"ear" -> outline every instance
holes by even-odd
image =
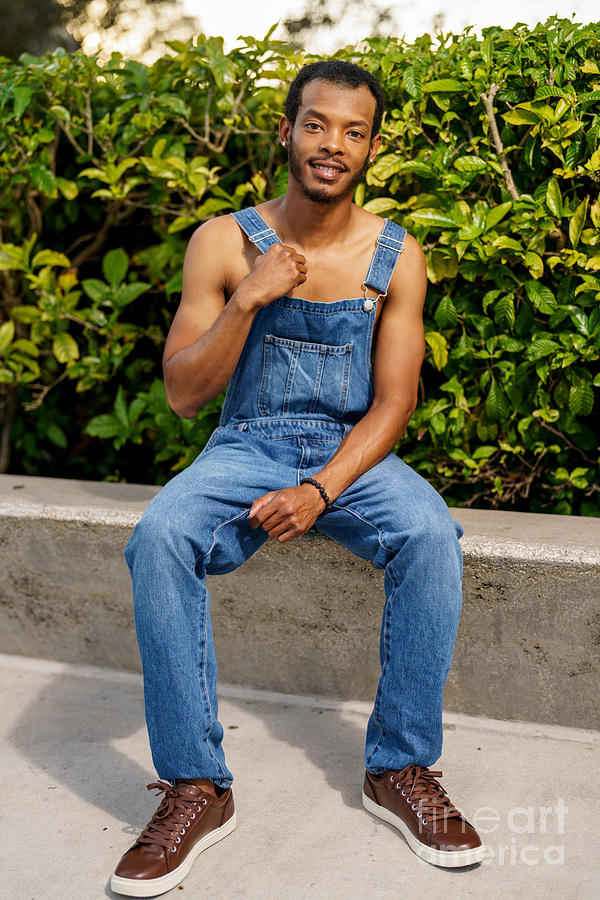
[[[283,147],[289,146],[290,141],[290,137],[292,129],[292,125],[286,116],[282,116],[279,123],[279,138],[281,143]]]
[[[381,146],[382,141],[382,137],[379,133],[372,138],[370,145],[369,160],[373,161],[379,150]]]

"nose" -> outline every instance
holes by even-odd
[[[323,132],[320,148],[327,151],[332,155],[343,152],[343,132],[339,129],[333,128],[329,128]]]

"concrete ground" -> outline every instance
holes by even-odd
[[[184,883],[169,896],[275,900],[279,898],[323,898],[327,900],[440,897],[469,898],[590,898],[597,895],[600,872],[598,809],[599,732],[454,715],[447,715],[443,756],[436,766],[444,771],[443,783],[453,801],[483,833],[487,857],[482,865],[460,870],[440,870],[417,859],[394,829],[361,809],[362,745],[369,710],[366,704],[272,694],[236,687],[222,688],[220,713],[228,762],[235,775],[238,827],[232,835],[201,855]],[[107,885],[112,868],[159,802],[144,787],[154,779],[143,719],[141,680],[138,675],[7,656],[0,658],[0,676],[3,694],[0,744],[1,812],[3,875],[0,896],[9,900],[94,900],[113,895]]]

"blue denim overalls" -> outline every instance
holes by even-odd
[[[166,779],[205,777],[224,787],[232,782],[221,745],[223,731],[217,717],[216,664],[205,575],[231,572],[251,556],[268,537],[261,527],[252,529],[247,518],[253,500],[272,490],[298,485],[303,477],[316,475],[372,402],[371,345],[378,299],[372,299],[365,297],[316,302],[283,295],[256,314],[228,390],[219,425],[196,461],[166,485],[150,503],[125,550],[133,581],[136,629],[143,664],[146,716],[153,758],[159,777]],[[462,603],[461,526],[453,520],[440,494],[392,452],[337,497],[331,509],[317,518],[315,528],[385,571],[385,599],[380,644],[382,670],[367,731],[365,764],[372,773],[434,763],[441,753],[443,687],[449,671]],[[378,295],[385,295],[407,231],[386,219],[364,282]],[[279,239],[254,208],[233,214],[240,227],[262,252]]]

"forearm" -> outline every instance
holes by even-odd
[[[331,501],[336,498],[359,477],[378,463],[391,451],[406,429],[414,408],[402,407],[395,403],[382,401],[378,404],[373,404],[367,414],[354,426],[341,443],[331,459],[314,477],[323,485]]]
[[[236,291],[221,312],[210,329],[197,341],[173,354],[163,365],[165,384],[168,402],[172,409],[185,418],[193,418],[199,410],[225,389],[235,370],[258,308],[249,297]]]

